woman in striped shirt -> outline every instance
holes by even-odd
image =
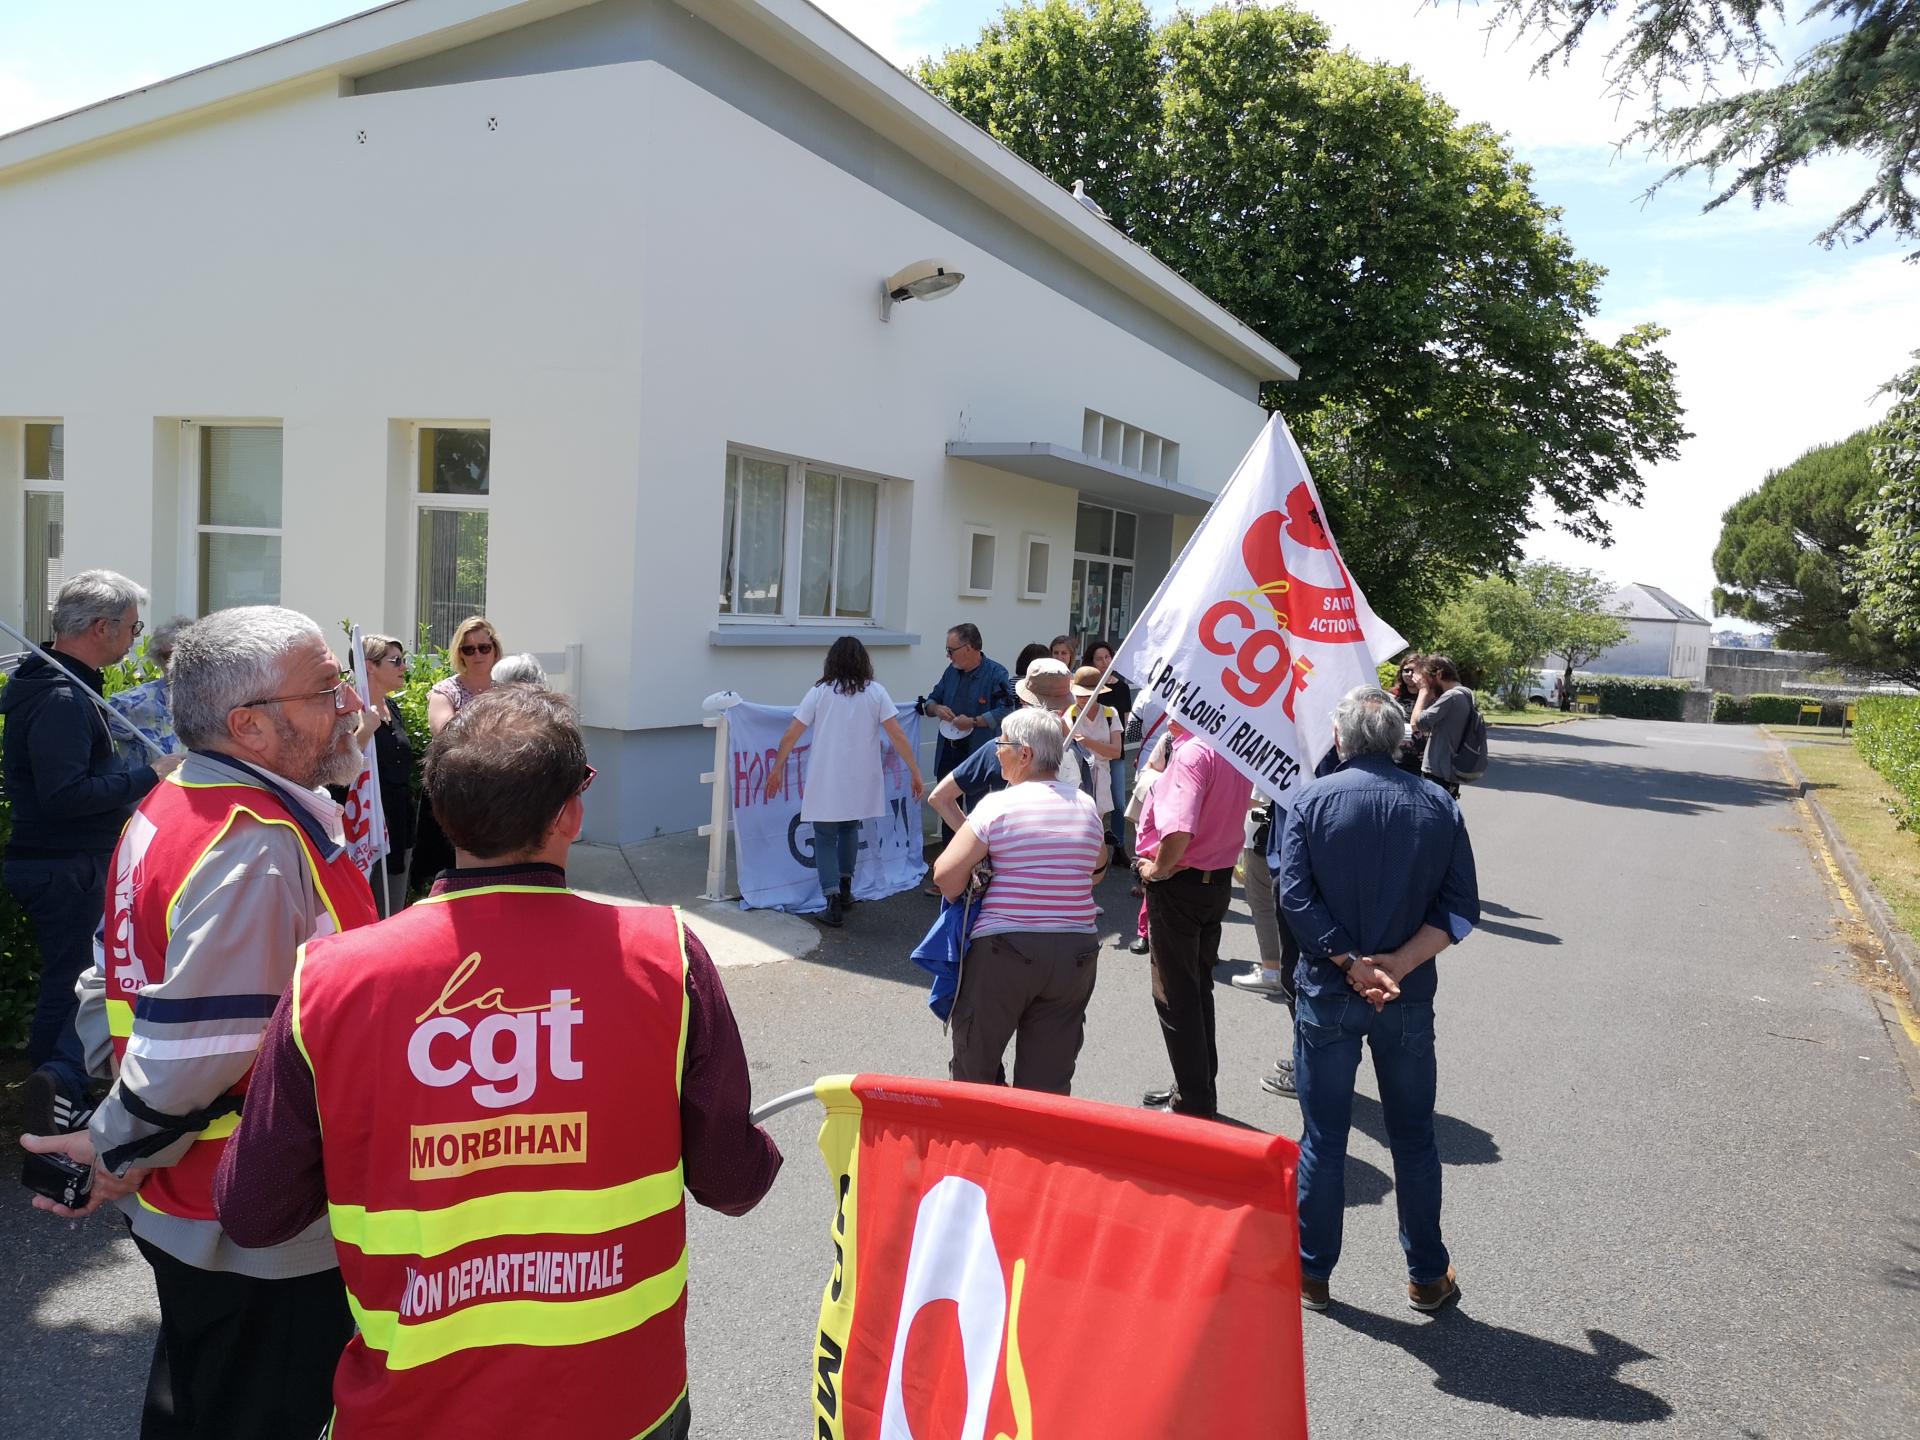
[[[1058,779],[1065,739],[1059,718],[1046,709],[1028,708],[1003,720],[996,749],[1007,787],[980,800],[934,865],[934,882],[949,900],[960,897],[979,861],[990,860],[992,877],[978,911],[951,1019],[951,1075],[954,1080],[994,1084],[1008,1042],[1018,1035],[1012,1084],[1066,1095],[1083,1038],[1085,1013],[1096,979],[1097,936],[1092,877],[1105,858],[1100,818],[1092,798]]]

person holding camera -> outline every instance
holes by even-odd
[[[215,612],[179,635],[170,673],[174,727],[191,752],[179,771],[141,800],[113,851],[103,944],[81,988],[79,1030],[97,1070],[105,1070],[110,1047],[116,1078],[85,1131],[63,1136],[22,1135],[23,1148],[91,1168],[91,1190],[74,1205],[37,1195],[35,1207],[76,1219],[114,1201],[154,1275],[161,1315],[141,1429],[142,1436],[210,1440],[275,1440],[318,1433],[331,1415],[333,1370],[354,1326],[325,1222],[317,1220],[264,1251],[239,1248],[214,1213],[213,1177],[243,1105],[262,1030],[292,976],[298,948],[312,937],[371,924],[378,918],[368,884],[345,847],[341,808],[319,787],[353,782],[362,762],[355,731],[363,707],[316,623],[293,610],[260,605]]]

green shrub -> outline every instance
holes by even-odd
[[[1745,701],[1738,697],[1725,693],[1715,692],[1712,707],[1712,720],[1717,723],[1742,723],[1749,720]]]
[[[1576,676],[1574,695],[1597,695],[1599,713],[1629,718],[1678,721],[1683,719],[1684,695],[1692,686],[1686,679],[1604,676]]]
[[[1821,706],[1820,725],[1838,727],[1843,721],[1846,702],[1799,695],[1762,694],[1748,697],[1745,708],[1747,721],[1758,724],[1790,726],[1804,723],[1801,718],[1801,706],[1818,702]]]
[[[1894,787],[1898,795],[1898,815],[1903,828],[1920,830],[1920,697],[1870,696],[1857,701],[1854,741],[1859,754]]]

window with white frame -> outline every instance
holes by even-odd
[[[235,606],[279,603],[281,582],[283,431],[277,426],[203,424],[192,427],[196,474],[194,490],[197,606],[201,614]]]
[[[718,613],[731,620],[769,623],[845,621],[875,622],[879,606],[878,568],[884,488],[879,480],[817,463],[730,449],[726,458]]]
[[[424,626],[428,644],[446,646],[461,620],[486,611],[490,492],[490,428],[420,425],[415,430],[416,515],[415,576],[416,624]]]
[[[23,495],[24,499],[23,616],[27,635],[40,643],[50,643],[52,605],[64,578],[64,426],[57,423],[28,423],[24,427]]]

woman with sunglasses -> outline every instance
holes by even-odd
[[[373,634],[362,636],[368,676],[367,717],[371,721],[378,770],[380,794],[388,832],[389,851],[385,859],[385,884],[372,887],[382,917],[404,907],[408,858],[416,840],[415,803],[411,783],[415,755],[405,724],[388,701],[406,684],[404,648],[398,638]]]
[[[1426,658],[1417,652],[1410,652],[1399,661],[1399,669],[1391,693],[1405,715],[1411,716],[1420,697],[1419,676]],[[1395,763],[1401,768],[1415,774],[1421,774],[1428,736],[1424,734],[1416,734],[1409,725],[1407,739],[1395,756]]]
[[[475,616],[462,621],[455,631],[449,649],[454,674],[432,686],[429,693],[428,720],[431,733],[437,736],[457,712],[493,685],[492,671],[503,650],[496,630],[485,617]]]

